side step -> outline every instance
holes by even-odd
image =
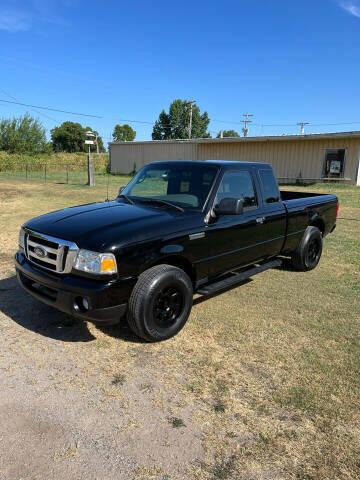
[[[283,264],[281,259],[276,259],[271,261],[241,272],[223,280],[201,287],[196,293],[203,295],[208,295],[236,284],[241,282],[259,273],[261,273],[269,269],[277,267]]]

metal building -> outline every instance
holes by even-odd
[[[133,142],[117,142],[109,143],[110,166],[112,173],[127,174],[138,170],[150,162],[162,160],[199,160],[216,159],[244,161],[258,161],[270,163],[273,167],[280,183],[302,182],[307,183],[322,181],[328,179],[360,186],[360,131],[352,132],[300,135],[294,135],[204,139]]]

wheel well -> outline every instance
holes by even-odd
[[[196,278],[196,274],[192,264],[190,261],[183,257],[178,255],[169,255],[171,256],[164,257],[158,260],[146,268],[150,268],[157,265],[165,264],[174,266],[179,268],[186,272],[190,278],[193,284],[195,284]]]
[[[310,224],[310,226],[312,226],[317,227],[324,235],[325,229],[325,225],[323,220],[321,219],[314,219]]]

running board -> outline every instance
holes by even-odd
[[[241,272],[233,276],[217,282],[201,287],[196,293],[203,295],[208,295],[231,286],[239,283],[255,275],[263,272],[269,269],[277,267],[282,265],[282,259],[276,259],[263,264],[258,266]]]

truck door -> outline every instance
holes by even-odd
[[[243,200],[244,212],[238,215],[226,215],[220,216],[208,224],[206,232],[209,248],[208,276],[211,276],[227,271],[237,266],[244,266],[261,259],[264,254],[263,242],[263,233],[259,219],[262,215],[258,196],[255,185],[254,170],[249,168],[224,171],[213,205],[218,204],[222,198],[239,198]]]
[[[271,168],[261,168],[257,171],[259,176],[262,198],[262,205],[259,228],[263,240],[262,255],[264,258],[279,254],[283,246],[286,233],[286,209],[281,199],[277,180]]]

